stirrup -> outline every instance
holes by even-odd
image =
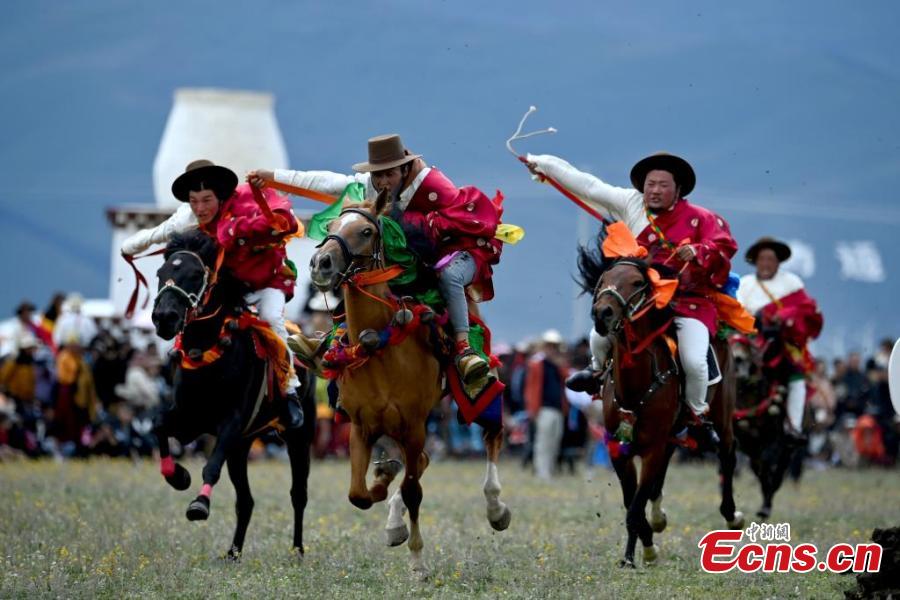
[[[458,354],[455,358],[455,364],[463,380],[463,383],[467,386],[486,378],[489,372],[490,368],[487,362],[471,348],[467,347]],[[467,367],[463,367],[462,361],[469,358]]]

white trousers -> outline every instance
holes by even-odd
[[[685,400],[695,414],[701,415],[708,410],[707,396],[708,378],[707,352],[710,342],[708,329],[700,320],[686,317],[675,317],[675,322],[680,361],[685,374]],[[592,353],[592,368],[597,371],[602,368],[612,344],[611,340],[592,329],[590,333],[590,342]]]
[[[790,382],[788,386],[787,407],[787,415],[793,429],[799,434],[802,430],[802,423],[806,398],[806,383],[805,379],[801,378]]]
[[[256,306],[259,318],[267,322],[276,334],[286,342],[288,334],[286,329],[284,313],[286,302],[285,292],[276,288],[265,288],[245,295],[244,299],[247,304]],[[293,356],[290,350],[286,346],[291,367],[291,376],[286,386],[292,391],[301,385],[293,369]]]
[[[534,462],[536,474],[541,479],[548,480],[552,478],[552,474],[560,451],[563,434],[563,413],[557,408],[541,408],[538,413],[535,425],[534,454]]]

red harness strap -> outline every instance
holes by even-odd
[[[671,318],[664,323],[661,327],[655,330],[642,340],[633,349],[630,345],[634,339],[634,332],[630,325],[631,321],[625,321],[624,327],[625,333],[625,352],[623,356],[623,366],[626,367],[633,365],[633,356],[642,352],[656,339],[665,333],[675,318]]]

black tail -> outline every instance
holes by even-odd
[[[582,294],[593,294],[601,276],[609,264],[604,258],[601,250],[602,244],[607,235],[605,225],[602,224],[597,236],[596,247],[592,248],[588,246],[579,246],[577,251],[578,255],[577,261],[578,275],[575,280],[582,290]]]

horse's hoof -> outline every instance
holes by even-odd
[[[497,531],[502,531],[506,530],[509,526],[511,519],[511,512],[509,508],[505,507],[502,513],[498,519],[494,520],[488,520],[492,528]]]
[[[400,460],[394,459],[387,459],[374,462],[374,469],[373,474],[375,478],[383,477],[387,477],[392,480],[403,470],[404,466]]]
[[[238,562],[241,557],[241,550],[236,547],[237,546],[232,546],[225,555],[223,559],[230,562]]]
[[[191,484],[191,477],[189,471],[177,462],[175,465],[175,472],[170,476],[164,478],[170,486],[179,491],[183,491],[189,488]]]
[[[659,519],[656,519],[652,514],[649,522],[654,533],[661,533],[666,529],[667,525],[667,516],[665,510],[660,511]]]
[[[373,504],[372,500],[368,497],[358,497],[350,496],[349,501],[356,507],[362,510],[368,510]]]
[[[654,564],[659,556],[659,550],[658,545],[654,544],[643,548],[643,561],[645,565]]]
[[[620,568],[625,568],[636,569],[636,566],[633,560],[634,559],[623,558],[625,559],[620,560],[619,565]]]
[[[210,502],[206,496],[198,496],[195,500],[191,502],[187,510],[186,515],[187,519],[191,521],[205,520],[208,519]]]
[[[409,537],[409,531],[407,526],[405,523],[398,527],[385,529],[387,546],[392,547],[398,546],[406,542]]]
[[[427,581],[430,575],[429,571],[421,561],[414,561],[412,568],[412,573],[415,578],[422,582]]]
[[[744,528],[745,523],[744,514],[740,511],[735,511],[734,514],[733,519],[727,522],[729,529],[739,530]]]
[[[298,563],[302,563],[304,558],[304,551],[302,547],[294,546],[291,550],[291,556],[294,561]]]
[[[756,515],[759,519],[766,520],[770,517],[771,513],[771,509],[766,507],[762,507],[757,511]]]

